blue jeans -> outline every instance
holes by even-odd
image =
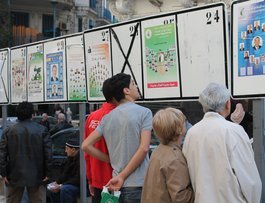
[[[60,189],[60,192],[56,193],[51,193],[51,202],[54,203],[60,203],[75,203],[80,195],[80,188],[76,186],[69,184],[64,184],[66,185],[62,185]]]
[[[141,201],[141,199],[142,187],[124,187],[120,189],[121,193],[119,200],[119,203],[140,203]]]

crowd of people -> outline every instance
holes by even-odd
[[[100,202],[100,194],[103,186],[107,186],[110,191],[121,190],[119,203],[138,203],[185,202],[219,203],[228,202],[260,202],[262,186],[260,177],[254,159],[253,152],[250,140],[243,127],[239,125],[247,115],[240,104],[237,104],[231,115],[231,105],[230,94],[227,88],[221,85],[213,83],[209,84],[200,95],[199,99],[205,114],[202,120],[186,131],[187,121],[183,113],[179,109],[167,108],[159,111],[152,117],[151,111],[134,103],[139,96],[136,86],[130,76],[125,74],[117,74],[103,83],[103,91],[107,101],[102,108],[87,118],[86,129],[92,128],[86,131],[85,138],[81,149],[86,153],[87,175],[92,196],[92,202]],[[159,145],[152,154],[150,161],[147,154],[149,147],[151,132],[152,128],[160,141]],[[102,168],[100,164],[105,164],[112,169],[112,176],[107,176],[101,171],[96,169]],[[107,103],[112,108],[106,109]],[[233,122],[226,120],[228,116]],[[98,179],[103,176],[107,179]]]
[[[102,91],[106,101],[101,108],[90,114],[86,121],[84,140],[81,147],[78,140],[67,140],[65,148],[67,159],[58,178],[48,186],[52,202],[65,202],[74,203],[80,194],[80,165],[79,161],[80,147],[85,154],[86,170],[86,176],[93,203],[100,203],[102,190],[105,185],[109,191],[120,191],[119,203],[192,203],[221,203],[225,202],[260,203],[262,184],[254,159],[253,151],[248,134],[240,124],[247,115],[240,104],[235,104],[235,111],[231,112],[231,105],[230,93],[225,86],[214,83],[210,83],[199,95],[199,101],[205,114],[201,121],[192,126],[187,125],[188,121],[181,110],[169,107],[158,111],[153,117],[151,110],[135,103],[140,95],[136,84],[128,74],[120,73],[104,81]],[[25,186],[31,202],[45,202],[46,190],[44,186],[48,180],[51,161],[51,146],[50,133],[54,132],[45,121],[46,114],[40,125],[30,120],[33,110],[32,104],[24,102],[18,105],[19,122],[10,128],[5,130],[0,141],[0,173],[7,187],[7,202],[20,203]],[[155,149],[149,159],[149,149],[152,130],[160,142],[159,146]],[[59,120],[65,121],[65,116],[62,112],[58,112],[58,124],[55,130],[60,128],[63,124]]]

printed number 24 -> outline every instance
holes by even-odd
[[[211,12],[207,12],[206,14],[207,22],[206,24],[211,24],[212,22],[212,13]],[[218,10],[216,10],[214,14],[213,12],[213,20],[217,22],[215,23],[218,23],[220,18],[219,15]]]

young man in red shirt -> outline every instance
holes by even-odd
[[[101,194],[103,186],[105,186],[112,177],[112,168],[110,164],[99,160],[85,153],[86,169],[86,175],[88,180],[90,193],[92,196],[92,203],[100,203],[101,199]],[[85,127],[85,131],[84,140],[88,137],[90,133],[94,131],[100,122],[103,117],[116,107],[113,101],[111,93],[107,90],[109,89],[108,85],[109,79],[104,81],[102,90],[104,96],[106,100],[103,104],[101,108],[95,111],[90,114],[86,121]],[[104,153],[108,155],[108,150],[105,141],[103,137],[95,144],[95,147]]]

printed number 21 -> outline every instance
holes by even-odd
[[[206,24],[211,24],[212,22],[212,13],[211,12],[207,12],[206,14],[207,22]],[[213,20],[217,21],[215,22],[218,23],[220,18],[219,15],[218,11],[217,9],[213,15]]]

